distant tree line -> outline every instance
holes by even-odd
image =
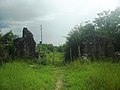
[[[44,50],[45,51],[48,53],[53,52],[63,52],[63,46],[62,45],[58,46],[54,46],[53,44],[41,44],[43,45],[39,44],[37,46],[37,51],[39,52]]]
[[[110,57],[114,58],[115,56],[112,54],[109,53],[113,52],[111,53],[119,52],[120,50],[120,8],[117,8],[113,11],[104,11],[100,13],[96,14],[99,16],[92,21],[93,22],[88,21],[79,25],[76,25],[70,32],[66,38],[67,38],[67,40],[65,46],[65,59],[66,61],[70,61],[70,59],[74,59],[79,57],[80,56],[84,55],[84,53],[87,53],[90,58],[99,58],[104,56],[104,58],[106,57]]]

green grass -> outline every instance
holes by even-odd
[[[54,78],[55,76],[54,69],[55,71],[54,67],[50,66],[49,67],[47,66],[36,66],[32,67],[27,64],[23,62],[11,62],[13,63],[8,63],[3,65],[3,66],[0,67],[0,90],[49,90],[47,89],[52,90],[54,90],[55,86],[55,78]]]
[[[86,64],[80,64],[80,61],[76,61],[71,63],[64,66],[62,65],[63,55],[64,54],[56,53],[55,56],[55,63],[53,66],[51,63],[51,58],[52,54],[50,53],[47,57],[47,62],[48,64],[44,66],[45,65],[33,64],[34,63],[31,61],[32,62],[26,61],[27,62],[21,61],[15,61],[4,64],[1,66],[0,67],[0,90],[55,90],[58,79],[61,79],[62,83],[61,90],[120,90],[120,63],[102,62],[94,62]],[[34,65],[32,66],[29,65],[32,64]]]
[[[96,62],[88,64],[83,64],[83,65],[78,62],[80,61],[77,61],[71,64],[66,66],[66,69],[64,81],[64,85],[63,90],[120,90],[120,65],[119,63],[101,62]]]
[[[49,64],[53,64],[53,58],[54,60],[54,65],[59,66],[63,65],[63,57],[64,57],[63,53],[57,52],[52,53],[54,52],[52,52],[46,55],[47,65]]]

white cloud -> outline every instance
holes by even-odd
[[[34,20],[46,21],[50,21],[55,19],[56,15],[55,13],[51,13],[51,14],[46,15],[42,17],[38,17]]]
[[[120,6],[120,0],[0,0],[0,27],[3,28],[8,28],[13,29],[17,34],[17,31],[21,32],[23,26],[27,26],[33,32],[37,42],[39,41],[40,37],[39,28],[40,30],[40,24],[43,24],[44,30],[43,34],[45,44],[46,43],[50,43],[57,44],[57,45],[65,42],[65,38],[62,37],[66,35],[74,25],[79,24],[83,21],[83,22],[87,20],[92,20],[96,15],[96,14],[101,12],[105,10],[113,10],[118,6]]]

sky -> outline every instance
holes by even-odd
[[[80,25],[81,22],[84,22],[90,20],[90,21],[94,20],[95,17],[97,17],[97,13],[99,13],[106,10],[114,10],[115,8],[120,6],[120,0],[0,0],[0,30],[2,31],[2,35],[3,34],[11,30],[13,31],[13,33],[19,36],[22,36],[22,33],[23,27],[27,27],[33,34],[36,42],[39,43],[40,39],[40,26],[42,23],[43,35],[43,43],[47,43],[55,45],[61,45],[65,43],[66,42],[66,38],[65,38],[67,35],[75,25]]]

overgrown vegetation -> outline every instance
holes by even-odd
[[[59,88],[62,90],[119,90],[120,88],[120,73],[119,71],[120,67],[120,63],[102,62],[97,62],[82,64],[81,65],[79,60],[78,60],[64,66],[60,67],[59,67],[55,65],[45,65],[47,66],[31,63],[25,63],[25,62],[20,60],[19,62],[18,60],[16,61],[10,62],[2,65],[0,68],[0,90],[23,90],[54,90],[58,81],[61,81],[62,83]]]
[[[48,53],[46,56],[47,64],[52,64],[57,66],[61,66],[64,65],[64,54],[59,52],[50,52],[52,53]]]
[[[120,72],[119,74],[120,65],[119,63],[103,62],[105,63],[101,62],[95,62],[88,64],[80,64],[80,61],[76,61],[66,66],[65,71],[64,85],[62,90],[119,90],[120,88]]]
[[[4,35],[0,35],[0,63],[3,62],[11,60],[7,63],[2,63],[0,66],[0,90],[53,90],[57,90],[58,88],[62,90],[120,90],[120,64],[119,60],[120,56],[118,51],[120,51],[120,8],[118,8],[114,10],[116,11],[105,11],[101,13],[98,14],[98,18],[97,18],[92,22],[87,22],[84,24],[79,25],[81,26],[75,26],[71,32],[68,35],[66,44],[59,46],[54,46],[51,44],[38,44],[37,47],[37,52],[34,54],[37,54],[38,58],[32,59],[19,60],[13,59],[14,57],[14,50],[13,41],[15,34],[14,36],[12,32],[11,31]],[[87,58],[83,59],[84,54],[88,54]],[[115,57],[114,52],[115,53],[116,51],[119,57]],[[118,59],[117,63],[113,63],[112,61],[116,60]],[[73,60],[73,62],[67,63],[65,62]]]
[[[110,57],[114,57],[114,52],[116,52],[120,51],[120,8],[118,8],[114,10],[116,11],[103,11],[103,12],[98,14],[98,17],[94,19],[95,20],[91,22],[89,21],[85,22],[85,23],[80,25],[76,25],[70,33],[68,34],[67,39],[65,52],[65,56],[66,60],[70,60],[70,59],[72,56],[72,59],[76,58],[80,55],[83,55],[86,53],[92,58],[99,58]],[[80,54],[79,53],[78,47],[80,47]],[[72,54],[72,55],[70,58],[70,54]],[[71,53],[70,51],[71,49]]]
[[[0,63],[9,59],[10,58],[14,57],[14,51],[13,40],[14,36],[11,30],[10,32],[9,32],[4,35],[0,35]]]
[[[54,68],[51,66],[43,66],[35,64],[31,65],[24,63],[26,62],[17,61],[15,62],[13,62],[2,65],[2,67],[0,67],[0,90],[34,90],[32,89],[37,90],[45,90],[50,89],[48,90],[53,90],[55,85],[55,80],[54,76],[55,78]]]

